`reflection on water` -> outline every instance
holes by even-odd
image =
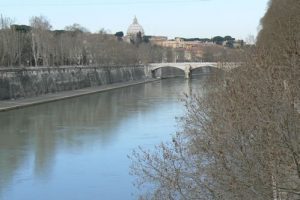
[[[190,93],[192,89],[196,91],[200,91],[203,78],[193,80],[171,79],[154,82],[66,100],[0,113],[0,199],[66,199],[133,199],[132,194],[134,190],[131,184],[132,178],[128,174],[129,161],[126,156],[139,145],[150,147],[170,138],[170,134],[174,133],[177,129],[175,117],[184,114],[183,104],[179,101],[183,93]]]

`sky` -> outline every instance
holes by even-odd
[[[126,33],[128,27],[132,22],[135,15],[139,22],[143,27],[146,35],[166,36],[170,38],[179,37],[194,38],[192,37],[209,38],[219,35],[224,36],[229,35],[238,39],[246,39],[251,35],[256,36],[258,32],[260,20],[266,12],[268,0],[0,0],[0,13],[2,16],[12,18],[16,24],[29,24],[29,19],[33,16],[45,16],[50,22],[54,29],[62,29],[66,26],[77,23],[87,28],[89,31],[94,32],[104,29],[111,33],[122,31]]]

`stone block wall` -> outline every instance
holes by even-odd
[[[144,66],[72,66],[67,66],[63,67],[41,67],[19,68],[0,68],[0,100],[13,99],[36,96],[49,93],[53,93],[61,91],[65,91],[110,84],[115,83],[132,81],[137,80],[142,80],[146,78],[146,75]]]

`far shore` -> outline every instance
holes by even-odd
[[[75,90],[69,91],[65,91],[54,93],[37,96],[36,97],[22,98],[14,100],[4,100],[0,101],[0,112],[8,111],[11,110],[18,109],[30,106],[57,101],[81,96],[90,94],[97,93],[129,86],[141,84],[156,81],[161,79],[144,79],[146,80],[133,81],[116,83],[112,84],[104,85],[96,87],[92,87]]]

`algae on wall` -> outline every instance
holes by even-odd
[[[9,99],[13,99],[36,96],[49,93],[55,93],[55,92],[72,90],[109,84],[123,82],[146,79],[145,71],[143,66],[125,66],[103,67],[90,67],[77,66],[75,67],[53,67],[49,68],[45,67],[37,68],[6,68],[0,70],[0,100]]]

